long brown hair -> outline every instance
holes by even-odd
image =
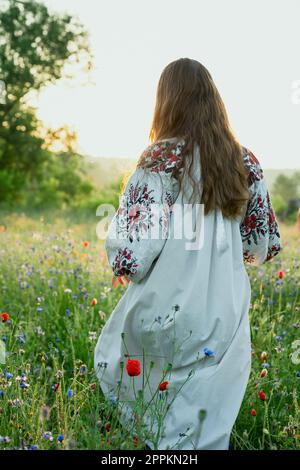
[[[183,175],[187,173],[193,188],[191,202],[200,202],[204,204],[204,210],[206,214],[216,208],[220,208],[225,217],[234,218],[240,215],[249,197],[247,174],[243,161],[243,150],[234,135],[230,125],[224,104],[209,72],[202,64],[195,60],[187,58],[181,58],[168,64],[164,69],[160,77],[156,94],[156,103],[149,138],[152,143],[169,138],[174,138],[184,139],[184,146],[182,152],[182,171],[178,171],[175,176],[178,180],[181,189]],[[193,176],[194,144],[199,144],[201,165],[202,193],[199,182]],[[149,166],[142,159],[138,163],[138,167]]]

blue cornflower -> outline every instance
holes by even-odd
[[[64,436],[65,435],[62,434],[58,435],[57,440],[58,442],[62,442],[64,440]]]
[[[214,356],[214,352],[211,350],[207,348],[203,348],[205,349],[203,350],[205,354],[207,357],[211,357]]]
[[[2,336],[2,341],[5,343],[7,341],[7,337],[5,336],[6,335]]]
[[[67,394],[68,398],[72,398],[73,396],[73,390],[72,389],[68,389]]]
[[[267,368],[267,369],[271,366],[267,363],[262,363],[261,366],[263,368]]]
[[[43,308],[42,307],[38,307],[37,310],[38,314],[39,313],[43,312]]]
[[[117,400],[117,397],[115,395],[111,394],[110,394],[108,398],[110,402],[113,402],[111,403],[116,404]]]
[[[268,303],[269,305],[273,305],[274,304],[274,300],[272,299],[268,299]]]
[[[20,344],[23,345],[27,342],[26,341],[23,335],[19,335],[17,338]]]
[[[66,316],[69,317],[71,313],[70,309],[68,307],[65,311]]]
[[[295,373],[296,377],[300,377],[300,372],[297,372]]]
[[[26,448],[29,450],[38,450],[39,448],[39,446],[37,445],[30,445]]]
[[[281,334],[282,337],[286,336],[286,331],[283,331]]]
[[[3,392],[5,391],[0,390],[0,397],[3,398],[5,393]]]
[[[281,341],[282,337],[280,336],[275,336],[275,340],[277,341]]]
[[[6,379],[8,379],[8,380],[12,378],[13,376],[13,374],[8,372],[5,372],[4,374]]]

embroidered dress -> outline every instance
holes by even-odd
[[[251,345],[248,313],[251,293],[250,285],[245,263],[260,264],[272,259],[280,250],[280,236],[261,167],[253,153],[244,147],[244,162],[249,174],[250,198],[244,215],[238,220],[225,219],[219,209],[204,216],[201,208],[194,205],[185,213],[190,183],[185,179],[186,196],[179,188],[173,172],[181,170],[181,153],[184,142],[177,139],[165,139],[148,146],[145,151],[146,162],[154,162],[151,168],[135,170],[127,184],[117,212],[111,222],[105,244],[109,262],[116,276],[126,275],[130,281],[126,291],[110,316],[99,337],[95,350],[95,368],[103,394],[117,398],[121,423],[133,434],[142,422],[146,442],[151,449],[214,450],[228,449],[230,435],[244,396],[251,368]],[[183,220],[189,220],[192,230],[188,235],[178,236]],[[200,163],[194,169],[194,176],[201,178]],[[128,359],[136,361],[133,373],[128,364]],[[142,392],[144,405],[137,408]],[[196,161],[200,162],[198,147]],[[183,219],[177,214],[185,214]]]

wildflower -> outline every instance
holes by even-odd
[[[59,379],[61,379],[63,377],[64,373],[62,370],[57,370],[56,374],[56,378]]]
[[[57,438],[57,441],[61,443],[61,441],[62,443],[64,439],[64,435],[63,434],[59,434]]]
[[[44,432],[42,433],[42,437],[46,440],[53,441],[53,437],[51,432],[49,431]]]
[[[126,369],[129,376],[136,376],[140,375],[141,371],[140,370],[140,361],[138,360],[128,358],[126,364]]]
[[[267,369],[271,366],[267,363],[263,363],[260,365],[264,368],[268,368]]]
[[[267,400],[266,399],[266,396],[264,392],[261,390],[260,389],[258,396],[259,394],[259,398],[263,401]]]
[[[89,340],[91,341],[95,341],[97,338],[97,333],[93,331],[89,331]]]
[[[0,390],[0,398],[3,398],[5,394],[4,391]]]
[[[117,397],[115,395],[111,394],[110,394],[108,398],[111,403],[116,404],[117,401]]]
[[[265,351],[261,353],[260,358],[260,359],[264,361],[265,360],[266,360],[268,356],[267,351],[266,353]]]
[[[260,378],[264,378],[268,373],[268,371],[265,367],[260,373]]]
[[[1,315],[2,322],[4,323],[8,321],[9,319],[9,314],[5,312],[4,311]]]
[[[94,297],[91,301],[91,305],[93,306],[97,305],[97,299],[95,298]]]
[[[73,396],[73,390],[72,389],[68,389],[67,393],[67,397],[70,398],[74,397]]]
[[[79,368],[79,374],[81,375],[85,375],[87,372],[87,366],[85,364],[81,364]]]
[[[39,313],[43,312],[43,308],[42,307],[38,307],[37,310],[38,314]]]
[[[23,345],[27,342],[26,341],[23,335],[19,335],[17,336],[18,342],[22,345]]]
[[[64,291],[65,294],[69,294],[72,293],[72,290],[68,288],[67,287]]]
[[[255,417],[257,414],[256,410],[255,409],[251,409],[250,414],[251,412],[251,415]]]
[[[38,450],[39,448],[40,447],[36,444],[32,445],[30,445],[26,448],[29,450]]]
[[[90,243],[88,243],[90,242],[86,240],[82,242],[83,247],[88,247]]]
[[[168,389],[169,382],[167,381],[162,381],[164,382],[160,383],[159,387],[160,391],[164,391]]]
[[[296,377],[300,377],[300,372],[297,372],[295,373]]]
[[[89,386],[90,390],[94,391],[95,390],[96,390],[97,385],[95,384],[97,383],[91,383]]]
[[[280,336],[275,336],[275,340],[277,341],[281,341],[282,337]]]
[[[106,315],[105,312],[104,312],[100,310],[98,313],[101,320],[105,320],[106,319]]]
[[[203,348],[205,349],[203,350],[205,354],[205,356],[209,357],[213,357],[214,356],[214,352],[211,350],[207,348]]]
[[[60,386],[60,385],[58,382],[56,385],[55,383],[52,387],[53,392],[56,393],[58,390]]]
[[[109,422],[107,422],[104,427],[105,431],[108,432],[110,431],[111,425]]]
[[[65,311],[66,316],[69,317],[71,313],[70,309],[68,307]]]
[[[0,443],[9,443],[11,440],[8,436],[0,436]]]
[[[13,374],[8,372],[5,372],[4,375],[6,379],[10,380],[13,376]]]
[[[278,275],[279,279],[283,279],[284,275],[284,272],[283,271],[279,271]]]
[[[125,275],[122,276],[114,276],[112,280],[112,287],[115,288],[120,284],[123,286],[124,284],[123,278],[124,279],[128,282],[129,282],[129,278]]]

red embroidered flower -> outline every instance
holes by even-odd
[[[266,399],[266,396],[264,392],[261,390],[260,389],[258,396],[259,394],[259,398],[263,401],[267,400]]]
[[[140,367],[140,361],[138,360],[128,358],[126,365],[126,369],[129,376],[136,376],[140,375],[141,372]]]
[[[281,270],[278,274],[279,279],[283,279],[284,276],[284,272],[282,271]]]
[[[8,321],[9,319],[9,314],[5,312],[4,311],[1,315],[2,321],[4,323]]]
[[[160,391],[164,391],[167,390],[169,383],[168,381],[162,381],[164,382],[160,383],[159,387]]]
[[[257,414],[256,410],[255,409],[251,409],[251,412],[250,412],[253,417],[254,415],[254,418]]]

